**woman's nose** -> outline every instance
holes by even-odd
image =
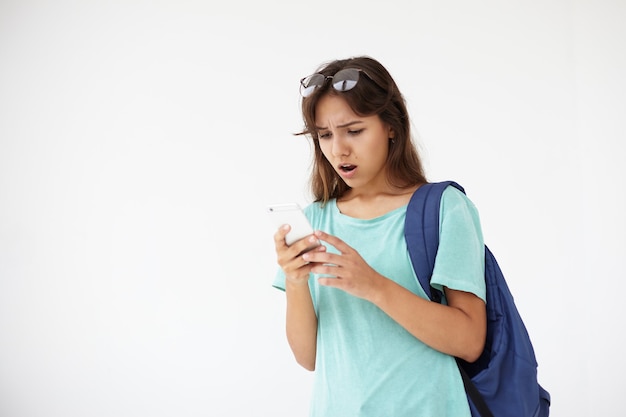
[[[332,148],[332,152],[333,156],[344,156],[349,154],[349,147],[346,141],[342,138],[337,135],[333,139]]]

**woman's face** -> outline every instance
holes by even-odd
[[[393,130],[382,121],[378,115],[368,116],[358,116],[340,95],[324,95],[317,104],[315,124],[318,131],[320,148],[328,161],[334,168],[338,175],[353,189],[383,188],[387,186],[386,164],[389,147],[389,141],[393,136]]]

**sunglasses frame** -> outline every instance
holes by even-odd
[[[368,78],[372,79],[365,71],[359,68],[345,68],[332,75],[327,76],[320,73],[315,73],[302,78],[300,81],[300,94],[305,98],[311,96],[315,91],[317,89],[324,86],[327,81],[332,79],[339,78],[344,74],[351,74],[355,72],[354,76],[339,80],[331,84],[336,91],[343,92],[353,89],[358,83],[360,79],[360,73],[364,73]],[[304,84],[307,80],[312,81],[314,76],[318,78],[319,82]],[[353,82],[353,84],[346,84],[346,82]]]

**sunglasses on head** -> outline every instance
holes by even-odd
[[[369,77],[369,75],[363,70],[355,68],[347,68],[337,72],[334,76],[328,76],[318,73],[313,74],[303,78],[300,81],[300,92],[303,97],[308,97],[318,88],[323,86],[327,80],[332,80],[331,85],[336,91],[343,92],[353,89],[358,84],[360,73],[362,72]]]

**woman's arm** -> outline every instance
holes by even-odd
[[[317,331],[317,320],[308,283],[311,270],[316,264],[303,260],[302,251],[309,247],[311,242],[317,242],[317,238],[313,236],[306,238],[287,246],[285,242],[285,238],[290,226],[280,227],[274,236],[278,263],[285,274],[285,290],[287,303],[286,312],[286,331],[288,342],[297,362],[306,369],[311,371],[315,369]],[[320,245],[310,252],[325,252],[325,247]]]
[[[391,280],[381,277],[378,288],[371,293],[370,301],[380,308],[409,332],[421,341],[435,349],[450,355],[472,362],[478,359],[483,350],[486,334],[486,311],[484,301],[472,293],[444,288],[448,306],[424,299],[418,296]]]
[[[313,371],[315,368],[316,352],[317,320],[308,284],[307,282],[300,284],[287,281],[285,290],[287,302],[286,315],[286,331],[288,342],[296,360],[301,366],[308,370]]]
[[[482,351],[486,335],[486,311],[484,302],[474,294],[444,288],[448,305],[444,305],[422,298],[372,269],[354,249],[338,238],[320,231],[316,231],[316,237],[334,246],[341,253],[313,252],[303,256],[306,261],[315,262],[312,272],[320,274],[327,274],[336,278],[319,278],[319,284],[341,289],[355,296],[368,300],[377,306],[418,339],[435,349],[447,354],[472,362],[478,358]]]

